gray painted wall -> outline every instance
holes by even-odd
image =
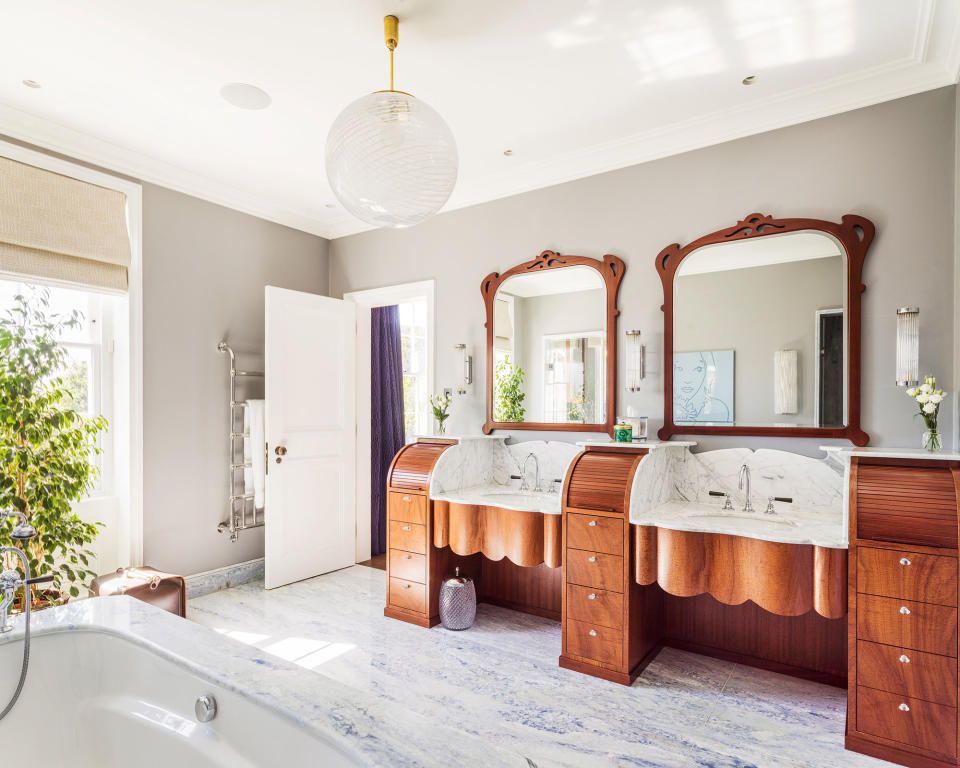
[[[920,432],[906,397],[894,384],[895,308],[908,304],[921,305],[921,368],[938,376],[947,390],[954,390],[954,149],[956,141],[955,87],[949,87],[437,216],[411,229],[372,231],[333,241],[330,247],[330,294],[430,278],[437,279],[437,387],[444,386],[456,342],[470,344],[477,363],[474,393],[456,398],[449,424],[449,432],[477,432],[484,419],[484,314],[479,281],[492,270],[502,271],[547,249],[594,257],[613,252],[628,263],[620,298],[619,343],[626,328],[642,328],[648,347],[648,376],[640,393],[624,392],[622,354],[618,372],[619,413],[630,403],[659,427],[663,416],[661,286],[653,265],[657,253],[671,242],[687,243],[707,232],[732,225],[750,212],[839,220],[844,213],[858,213],[874,220],[878,233],[864,269],[863,322],[863,425],[875,445],[919,446]],[[815,455],[819,440],[699,438],[702,449],[732,445],[775,446]],[[552,439],[577,440],[576,433],[548,433]],[[949,432],[953,416],[945,409],[940,419]],[[521,439],[532,439],[538,433],[514,432]]]
[[[677,276],[675,280],[674,319],[674,348],[677,352],[734,349],[735,355],[734,413],[737,424],[815,424],[815,312],[821,309],[843,308],[845,297],[845,264],[840,256],[742,269]],[[781,349],[797,350],[798,356],[798,412],[794,415],[776,415],[773,376],[775,351]]]
[[[235,544],[215,528],[226,515],[229,362],[215,347],[224,338],[238,353],[240,365],[262,371],[264,336],[264,288],[267,284],[326,295],[328,284],[327,240],[150,184],[143,184],[144,517],[144,562],[164,570],[190,574],[263,556],[263,529],[246,531]],[[238,397],[262,396],[262,382],[258,380],[245,392],[238,388]]]

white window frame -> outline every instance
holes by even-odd
[[[127,227],[130,240],[131,260],[128,271],[128,319],[127,348],[114,358],[116,363],[126,358],[125,370],[115,369],[115,380],[128,387],[129,418],[116,414],[112,425],[115,457],[122,461],[126,447],[127,466],[115,476],[114,490],[121,507],[122,530],[118,531],[118,556],[124,564],[143,565],[143,372],[142,283],[142,188],[139,183],[125,179],[23,146],[0,140],[0,156],[75,179],[125,193],[127,203]]]
[[[371,558],[371,511],[369,490],[371,482],[371,438],[370,434],[371,412],[371,308],[388,306],[420,298],[427,298],[427,322],[426,355],[428,392],[435,392],[435,324],[436,282],[432,279],[417,282],[393,285],[344,293],[343,299],[357,304],[357,406],[356,475],[357,479],[356,562],[363,562]]]

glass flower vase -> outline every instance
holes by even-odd
[[[941,438],[937,429],[925,431],[922,438],[922,447],[926,450],[933,453],[941,451]]]

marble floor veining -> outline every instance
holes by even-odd
[[[524,756],[531,766],[709,768],[876,768],[890,764],[843,750],[845,691],[672,649],[664,649],[631,688],[558,668],[560,628],[557,622],[482,604],[473,629],[454,633],[439,627],[427,630],[383,617],[385,573],[373,568],[357,566],[267,592],[257,581],[190,600],[189,619],[293,662],[310,671],[372,694]],[[436,765],[448,765],[440,753]]]

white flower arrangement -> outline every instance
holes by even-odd
[[[932,451],[936,451],[940,449],[941,444],[937,426],[937,422],[940,404],[945,399],[945,391],[936,388],[936,380],[934,376],[925,376],[923,384],[914,388],[907,389],[906,394],[917,403],[919,411],[915,416],[920,416],[924,420],[928,433],[925,437],[925,447]]]

